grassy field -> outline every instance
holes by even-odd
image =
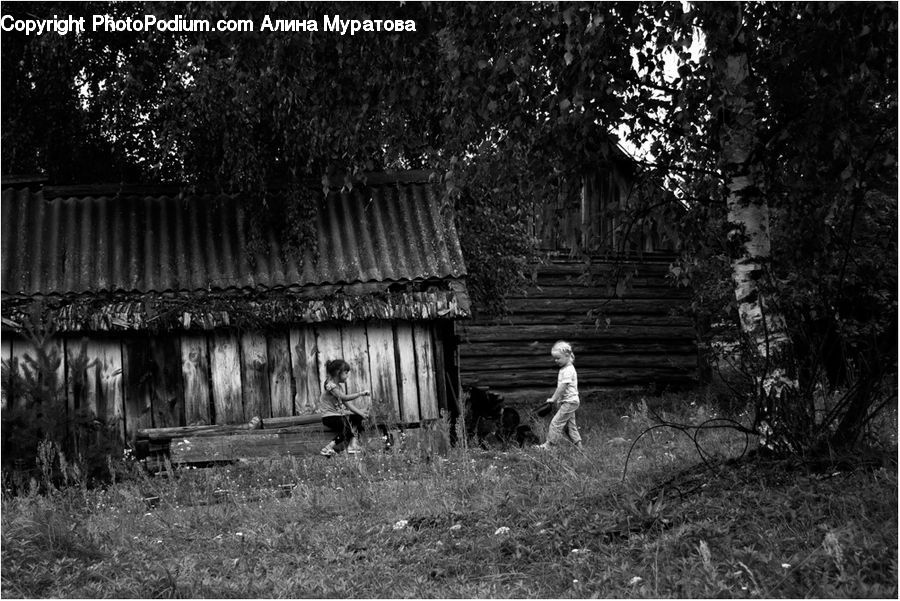
[[[47,494],[4,495],[2,513],[2,596],[7,597],[366,597],[370,598],[597,597],[897,597],[897,461],[865,469],[832,468],[822,471],[791,462],[730,461],[743,453],[745,437],[729,430],[705,433],[700,442],[709,461],[701,462],[692,439],[675,430],[657,429],[637,440],[623,482],[623,469],[630,446],[652,421],[638,397],[609,403],[597,400],[583,404],[579,417],[587,446],[583,455],[573,451],[543,453],[533,449],[453,449],[446,458],[413,452],[371,453],[361,458],[281,458],[151,477],[114,468],[120,481],[101,490],[76,484]],[[702,406],[690,405],[677,419],[697,423],[713,415]]]

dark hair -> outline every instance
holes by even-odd
[[[335,377],[340,373],[346,371],[350,371],[350,367],[348,363],[342,359],[336,359],[326,362],[325,368],[328,376]]]

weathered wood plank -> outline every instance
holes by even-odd
[[[606,314],[613,315],[629,314],[664,315],[669,315],[674,307],[671,301],[664,299],[605,299],[575,298],[564,295],[558,298],[534,297],[527,296],[508,298],[507,305],[510,311],[514,313],[522,312],[547,314],[548,316],[564,314],[586,314],[592,310],[599,310]]]
[[[188,425],[211,424],[209,366],[209,355],[206,334],[186,334],[181,337],[182,374],[185,406],[185,419]]]
[[[184,425],[185,417],[181,352],[181,345],[178,337],[170,336],[165,337],[155,336],[150,338],[149,346],[153,376],[151,394],[153,425],[161,427]]]
[[[533,313],[525,311],[520,312],[489,320],[482,319],[472,322],[472,325],[507,326],[539,326],[551,323],[594,327],[598,327],[601,331],[614,326],[669,327],[677,327],[690,328],[695,324],[692,318],[685,316],[653,315],[639,314],[610,314],[604,313],[594,316],[590,316],[585,313],[569,312],[562,311],[555,316],[549,313]]]
[[[420,415],[422,419],[436,419],[439,415],[432,333],[431,327],[416,322],[413,327],[413,335],[415,348]]]
[[[657,381],[665,381],[682,376],[688,376],[692,373],[688,370],[673,368],[654,368],[638,369],[616,368],[603,368],[588,370],[578,370],[579,386],[601,385],[623,383],[651,384]],[[514,388],[547,385],[551,393],[555,383],[554,374],[549,374],[527,370],[522,371],[511,370],[499,372],[465,372],[461,375],[464,385],[471,385]]]
[[[145,337],[130,337],[122,340],[123,366],[123,388],[126,436],[130,439],[134,438],[139,429],[152,427],[152,403],[151,399],[152,371],[149,348],[149,340]]]
[[[342,350],[344,360],[349,363],[351,370],[348,375],[347,388],[348,392],[359,392],[365,390],[371,390],[372,386],[370,375],[368,343],[365,325],[347,325],[342,328]],[[368,402],[369,398],[363,401]]]
[[[397,379],[397,368],[393,332],[389,322],[373,322],[368,325],[367,329],[369,348],[369,360],[373,408],[375,409],[376,417],[384,423],[393,423],[399,421],[401,413]]]
[[[245,422],[242,400],[240,355],[237,337],[232,333],[219,332],[214,334],[210,340],[210,360],[214,414],[215,424],[230,424]]]
[[[328,361],[343,358],[343,350],[341,340],[341,330],[337,326],[329,324],[323,324],[315,328],[316,336],[317,358],[318,372],[320,387],[324,385],[326,378],[326,365]],[[318,404],[318,395],[315,400]],[[351,368],[356,367],[351,365]],[[320,395],[321,390],[318,391]]]
[[[249,419],[254,416],[263,417],[271,417],[271,402],[269,390],[268,357],[266,337],[261,333],[257,332],[244,332],[241,336],[241,375],[244,415],[245,419]]]
[[[186,426],[162,428],[148,428],[142,429],[137,432],[138,437],[156,441],[180,437],[188,437],[193,436],[244,433],[252,429],[249,424]],[[321,424],[321,415],[317,414],[309,414],[311,415],[267,418],[261,420],[259,429],[266,430],[277,430],[311,424]]]
[[[114,428],[121,440],[125,440],[125,421],[123,384],[122,347],[120,341],[116,339],[104,339],[101,343],[101,350],[100,357],[101,361],[100,384],[98,402],[98,416],[102,416],[108,426]]]
[[[291,375],[291,358],[289,338],[287,332],[274,332],[268,338],[268,346],[267,350],[269,370],[269,387],[271,402],[271,416],[276,417],[287,417],[293,415],[293,381]]]
[[[439,414],[443,412],[449,415],[450,411],[448,404],[448,397],[445,359],[444,354],[444,344],[440,330],[436,325],[433,325],[431,330],[434,336],[434,370],[436,381],[437,401]]]
[[[670,354],[674,355],[696,353],[696,345],[689,340],[662,342],[648,341],[625,341],[581,340],[575,346],[576,357],[587,354],[619,354],[626,353],[638,355],[647,354]],[[508,342],[489,342],[474,344],[465,344],[460,346],[460,355],[467,365],[476,359],[504,356],[512,357],[529,356],[549,357],[550,346],[541,343],[523,344],[517,340]]]
[[[85,346],[87,359],[83,404],[82,408],[89,415],[101,419],[105,419],[105,413],[100,413],[101,409],[105,410],[105,400],[102,396],[101,388],[102,384],[103,356],[103,348],[101,342],[95,339],[88,339]]]
[[[535,342],[552,344],[557,339],[588,340],[606,339],[645,340],[690,340],[696,336],[693,327],[683,326],[662,327],[624,326],[615,325],[597,328],[592,326],[561,324],[563,325],[537,325],[528,327],[504,326],[460,325],[460,334],[464,343],[510,341]]]
[[[413,337],[413,329],[410,322],[396,322],[395,327],[395,346],[397,357],[396,363],[398,367],[399,377],[400,416],[403,421],[410,422],[420,422],[418,382],[416,363],[416,355]]]
[[[543,283],[538,287],[531,287],[527,289],[527,298],[583,298],[603,300],[609,299],[613,300],[622,299],[629,301],[634,300],[667,300],[674,303],[681,302],[689,302],[692,292],[686,288],[663,287],[655,288],[626,288],[622,294],[615,294],[615,288],[595,285],[588,286],[574,285],[570,283],[561,282],[556,284]]]
[[[297,415],[316,413],[320,386],[315,332],[311,326],[299,328],[292,328],[289,332],[292,371],[295,385],[294,398],[294,411]]]
[[[69,339],[65,340],[67,393],[69,408],[69,415],[74,417],[78,413],[89,411],[88,402],[88,376],[89,362],[87,352],[87,338]]]
[[[697,352],[679,355],[665,354],[608,354],[600,355],[581,353],[576,349],[576,358],[575,365],[577,369],[583,368],[588,369],[608,367],[675,367],[686,368],[697,367]],[[484,357],[477,361],[470,362],[466,367],[467,373],[472,372],[491,371],[515,369],[555,370],[549,351],[546,356],[540,355],[511,357],[507,355],[499,355],[492,357]]]
[[[298,432],[274,433],[260,431],[251,435],[225,435],[184,438],[173,442],[170,446],[171,461],[175,464],[222,461],[232,461],[237,459],[292,455],[300,456],[317,454],[319,449],[334,435],[319,427]]]

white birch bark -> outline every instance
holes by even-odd
[[[753,84],[747,54],[741,47],[741,34],[738,34],[721,72],[725,90],[724,103],[725,122],[720,137],[727,188],[727,206],[731,237],[740,239],[740,250],[732,261],[732,275],[742,331],[748,338],[764,369],[757,379],[763,393],[759,429],[766,438],[771,434],[776,414],[787,407],[778,406],[790,400],[799,385],[790,368],[790,342],[784,318],[768,295],[765,287],[766,267],[772,253],[767,199],[759,184],[758,165],[753,155],[754,149],[758,148],[758,122],[753,95]]]

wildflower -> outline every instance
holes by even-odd
[[[408,520],[399,520],[393,525],[393,529],[396,530],[400,530],[405,528],[408,524]]]
[[[638,584],[644,580],[642,578],[638,576],[633,576],[629,582],[629,585],[634,585]]]
[[[782,562],[781,567],[785,569],[789,569],[791,566],[791,564],[787,563],[783,563]]]
[[[457,531],[461,529],[463,525],[459,524],[455,524],[449,528],[452,531]]]
[[[497,535],[504,535],[509,533],[510,529],[506,526],[502,526],[496,530],[494,534]]]

